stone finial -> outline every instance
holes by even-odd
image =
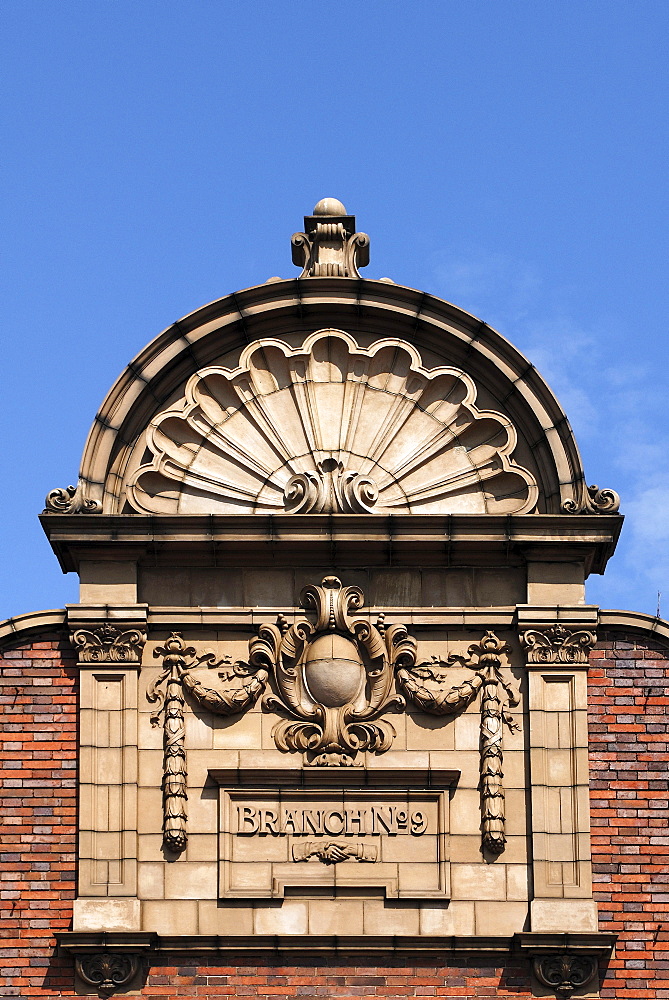
[[[355,216],[348,215],[343,204],[335,198],[324,198],[317,203],[311,216],[304,216],[305,232],[292,234],[292,262],[303,269],[300,277],[360,277],[358,269],[369,264],[369,238],[365,233],[356,232]]]

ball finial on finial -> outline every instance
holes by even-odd
[[[313,216],[346,216],[347,212],[345,207],[339,199],[331,198],[322,198],[315,206],[313,212]]]

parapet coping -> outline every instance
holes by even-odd
[[[531,609],[534,616],[540,615],[546,622],[553,621],[580,624],[580,610],[589,627],[598,627],[623,631],[632,630],[653,638],[669,642],[669,621],[639,612],[599,609],[587,605],[579,606],[569,605]],[[415,625],[479,628],[486,625],[512,628],[517,624],[526,605],[485,608],[434,608],[422,609],[413,615],[405,608],[383,609],[387,615],[401,615]],[[148,625],[162,627],[218,627],[246,624],[240,618],[246,617],[249,626],[266,619],[270,609],[233,609],[198,607],[153,607],[148,614]],[[47,632],[61,629],[67,622],[69,612],[65,609],[54,609],[23,614],[0,621],[0,650]],[[105,608],[103,617],[108,617],[109,607],[100,604],[101,612]],[[593,610],[598,612],[595,618]]]

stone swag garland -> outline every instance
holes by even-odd
[[[267,694],[262,707],[290,716],[277,722],[272,732],[277,747],[288,752],[303,752],[306,766],[353,766],[359,751],[385,752],[397,734],[391,722],[377,717],[387,710],[404,711],[408,700],[424,712],[438,716],[458,715],[481,694],[480,758],[481,828],[483,849],[500,855],[506,844],[502,736],[504,726],[519,731],[508,709],[519,704],[519,695],[502,673],[502,659],[511,649],[490,631],[468,648],[468,657],[453,653],[445,660],[416,663],[417,643],[403,624],[387,625],[382,614],[375,624],[350,615],[363,605],[363,593],[358,587],[344,587],[336,577],[326,577],[320,586],[306,587],[301,596],[302,606],[316,612],[316,623],[304,617],[291,625],[280,615],[276,624],[263,625],[249,643],[249,662],[218,659],[212,651],[199,652],[175,632],[153,654],[163,659],[161,672],[147,690],[147,699],[156,706],[151,716],[152,725],[163,724],[163,841],[165,849],[179,855],[187,845],[187,771],[184,717],[185,695],[213,713],[230,717],[244,713],[264,694],[271,673],[278,695]],[[217,669],[224,686],[217,690],[206,686],[190,671],[205,664]],[[472,667],[473,674],[458,686],[446,686],[446,669],[457,665]],[[365,675],[364,696],[359,694],[362,671]],[[394,678],[400,694],[391,696]],[[323,658],[324,643],[333,659]]]

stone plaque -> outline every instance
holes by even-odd
[[[449,876],[447,859],[448,797],[447,790],[355,789],[220,788],[220,870],[219,891],[220,897],[283,897],[286,888],[332,893],[335,889],[383,891],[388,898],[448,898]]]

